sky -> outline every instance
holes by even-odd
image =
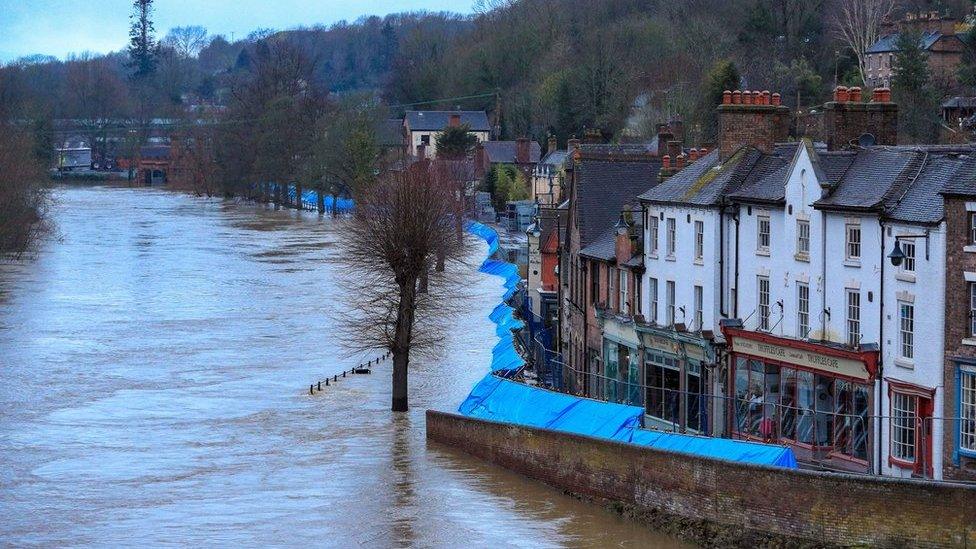
[[[155,27],[159,38],[174,26],[203,25],[213,34],[222,34],[229,38],[241,38],[258,28],[285,29],[300,26],[329,25],[341,20],[353,21],[364,15],[384,15],[398,12],[424,10],[470,13],[473,0],[155,0]],[[132,0],[0,0],[0,63],[33,54],[43,54],[63,58],[72,53],[93,52],[102,54],[126,47]]]

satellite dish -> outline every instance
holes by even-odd
[[[870,133],[864,133],[858,138],[858,142],[859,146],[864,147],[870,147],[876,145],[876,139],[874,135]]]

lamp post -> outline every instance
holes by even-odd
[[[900,245],[900,240],[913,240],[917,238],[924,238],[926,241],[926,259],[928,259],[928,246],[929,234],[927,230],[925,234],[917,235],[900,235],[896,236],[894,246],[892,252],[887,256],[893,266],[898,267],[902,264],[906,257]]]

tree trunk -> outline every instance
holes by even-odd
[[[325,213],[325,208],[324,193],[320,190],[316,191],[317,197],[317,204],[318,212],[321,214]]]
[[[332,211],[332,216],[335,217],[338,215],[338,197],[337,193],[332,195],[333,200]]]
[[[295,206],[297,210],[303,210],[302,190],[303,190],[301,185],[296,183],[296,193]]]
[[[445,263],[446,259],[445,257],[445,253],[443,249],[439,249],[437,252],[436,269],[437,272],[445,272]]]
[[[282,187],[280,184],[276,184],[275,190],[274,207],[275,210],[279,210],[281,206],[282,198]]]
[[[399,285],[400,300],[398,308],[393,347],[392,398],[392,412],[406,412],[408,408],[408,375],[409,354],[412,337],[412,328],[416,295],[417,279],[411,279]]]

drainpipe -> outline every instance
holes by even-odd
[[[883,216],[879,215],[879,227],[881,235],[880,270],[879,323],[879,355],[877,363],[877,376],[876,383],[878,418],[876,425],[877,467],[876,474],[882,475],[882,422],[881,417],[883,413],[883,378],[884,320],[885,255],[885,234]]]
[[[732,305],[733,309],[733,318],[739,318],[739,284],[739,262],[740,252],[739,248],[740,238],[739,240],[740,232],[739,228],[740,222],[739,216],[741,211],[737,208],[732,216],[735,223],[735,250],[734,271],[734,275],[736,298]]]
[[[725,283],[724,258],[725,252],[724,223],[725,204],[723,203],[719,210],[720,234],[719,242],[720,254],[719,253],[720,291],[719,295],[720,301],[720,316],[724,317],[726,312],[724,295],[725,289]]]

